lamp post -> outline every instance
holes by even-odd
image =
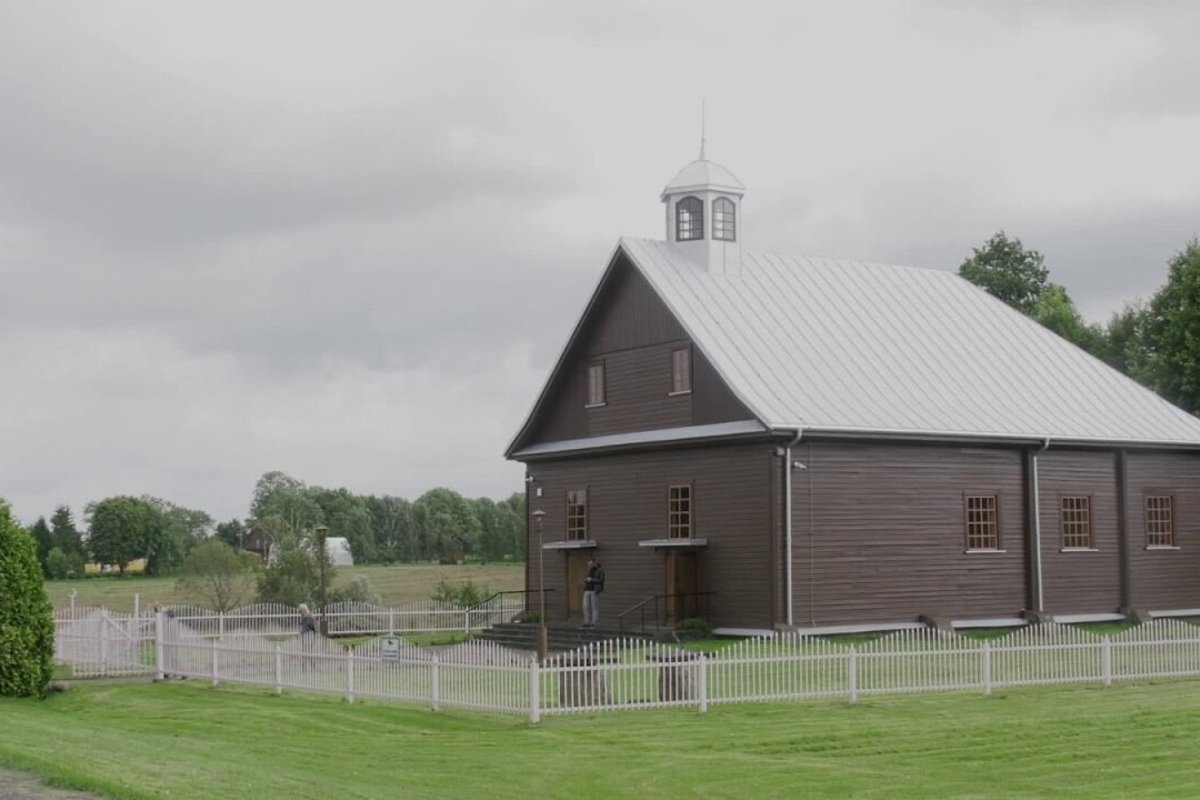
[[[548,652],[548,633],[546,621],[544,574],[543,521],[545,514],[544,510],[538,509],[531,514],[535,522],[538,535],[539,574],[539,621],[538,644],[538,655],[539,661],[544,662]]]
[[[327,599],[326,594],[326,541],[329,528],[324,525],[318,525],[315,529],[319,551],[319,570],[321,611],[320,628],[321,636],[328,636],[328,626],[326,614]]]

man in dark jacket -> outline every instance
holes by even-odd
[[[585,587],[583,598],[584,626],[594,626],[598,624],[599,616],[599,602],[598,595],[604,591],[605,576],[604,569],[597,559],[591,558],[588,562],[588,571],[585,580]]]

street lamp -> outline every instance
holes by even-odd
[[[539,661],[545,662],[548,651],[548,632],[546,622],[544,575],[543,521],[546,514],[544,510],[538,509],[531,514],[535,522],[538,535],[539,574],[539,600],[540,604],[539,617],[538,650]]]
[[[328,636],[328,626],[326,614],[327,601],[326,596],[326,541],[329,528],[324,525],[318,525],[315,529],[319,551],[319,568],[321,615],[320,627],[322,636]]]

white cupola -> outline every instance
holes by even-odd
[[[666,240],[684,250],[692,259],[712,273],[736,275],[740,272],[740,203],[746,188],[727,168],[706,158],[703,139],[699,158],[686,166],[663,188],[661,196],[666,212]]]

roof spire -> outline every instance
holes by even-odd
[[[707,160],[706,157],[705,114],[705,98],[702,97],[701,108],[701,135],[699,160]]]

